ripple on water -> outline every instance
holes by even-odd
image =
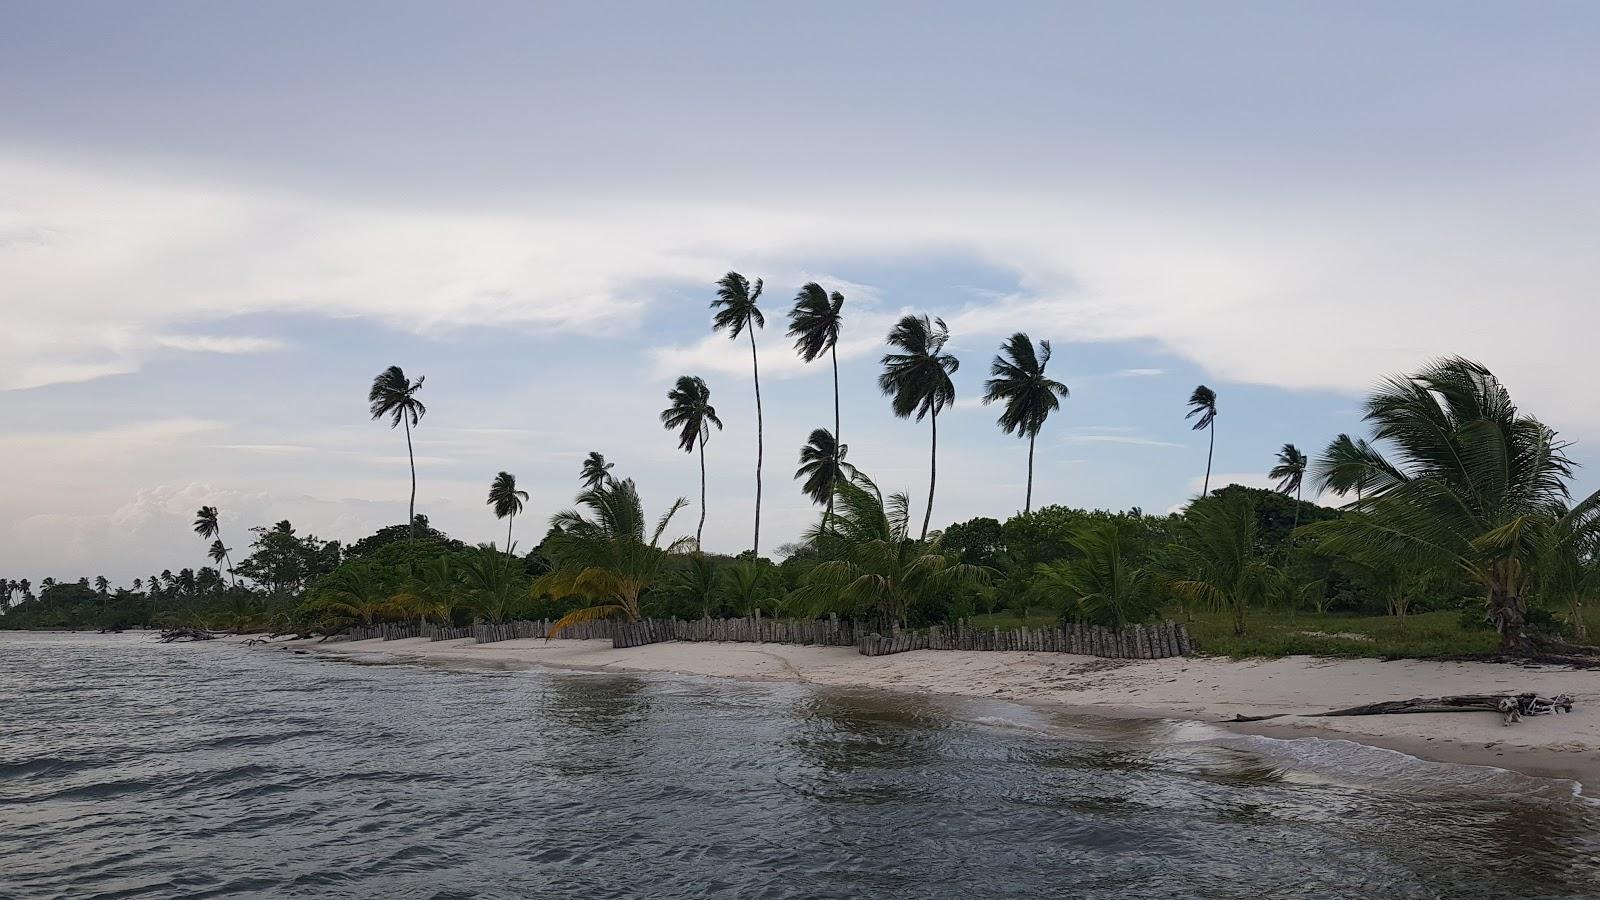
[[[152,644],[142,636],[0,635],[0,897],[646,897],[1500,897],[1600,896],[1600,815],[1565,782],[1434,763],[1341,741],[1244,738],[1192,723],[1097,719],[996,702],[638,675],[473,674],[428,667],[367,667],[238,646]]]

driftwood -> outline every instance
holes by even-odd
[[[176,628],[163,631],[159,639],[161,643],[199,641],[215,639],[216,635],[203,629],[187,628]]]
[[[1525,716],[1567,713],[1571,711],[1574,702],[1571,695],[1561,694],[1547,699],[1533,692],[1514,695],[1469,695],[1387,701],[1322,712],[1303,714],[1308,717],[1332,717],[1391,714],[1471,712],[1491,711],[1502,714],[1505,725],[1512,725]],[[1290,712],[1256,716],[1235,716],[1233,722],[1257,722],[1295,714]]]

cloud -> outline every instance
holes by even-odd
[[[1065,436],[1062,441],[1071,444],[1116,444],[1170,448],[1181,448],[1186,445],[1133,435],[1111,434],[1084,434]]]
[[[288,347],[285,342],[273,338],[202,335],[172,335],[156,335],[153,342],[156,347],[183,351],[226,354],[247,354],[279,351]]]
[[[1119,377],[1130,378],[1155,377],[1165,375],[1165,370],[1158,368],[1127,368],[1119,371],[1115,374]]]

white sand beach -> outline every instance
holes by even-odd
[[[1226,725],[1239,732],[1282,737],[1338,737],[1440,761],[1497,766],[1536,775],[1573,778],[1600,790],[1600,672],[1468,662],[1349,660],[1311,657],[1237,661],[1217,658],[1110,660],[1054,653],[922,651],[868,658],[849,648],[742,643],[662,643],[617,651],[608,640],[522,640],[480,645],[467,640],[435,642],[412,640],[315,643],[301,641],[264,644],[360,659],[410,661],[498,669],[547,667],[589,671],[661,672],[725,678],[781,681],[992,698],[1070,708],[1101,714],[1181,718],[1223,724],[1238,714],[1307,713],[1387,700],[1460,694],[1532,692],[1573,695],[1577,703],[1572,714],[1529,718],[1509,727],[1491,712],[1316,718],[1294,715],[1269,722]]]

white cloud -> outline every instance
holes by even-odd
[[[286,349],[287,343],[276,339],[256,337],[172,334],[155,336],[153,343],[160,348],[192,352],[227,354],[246,354],[272,352]]]
[[[1117,444],[1169,448],[1181,448],[1186,445],[1128,434],[1107,434],[1089,434],[1069,435],[1063,438],[1064,443],[1075,444]]]
[[[1118,377],[1132,378],[1153,377],[1163,376],[1166,370],[1158,368],[1127,368],[1120,370],[1116,373]]]

